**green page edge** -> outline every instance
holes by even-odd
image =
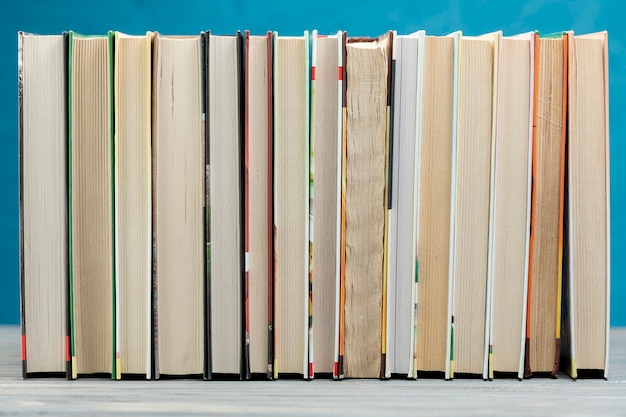
[[[71,341],[72,368],[74,368],[74,359],[76,354],[75,345],[74,287],[73,282],[73,244],[72,209],[73,205],[72,192],[72,125],[72,95],[73,91],[72,84],[73,67],[72,63],[73,51],[73,38],[92,38],[101,37],[101,35],[82,35],[70,30],[68,36],[68,194],[69,198],[68,209],[69,237],[68,241],[69,253],[69,282]],[[111,30],[107,34],[109,50],[109,72],[110,104],[109,109],[110,135],[109,139],[110,145],[111,169],[111,209],[113,214],[115,205],[114,194],[114,143],[113,139],[114,125],[113,111],[114,107],[113,80],[114,75],[113,48],[115,34]],[[114,216],[111,221],[113,259],[112,260],[112,306],[112,369],[111,378],[114,379],[116,374],[115,345],[116,347],[115,326],[115,240]],[[75,368],[71,373],[75,376]]]

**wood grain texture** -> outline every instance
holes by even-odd
[[[548,411],[551,416],[588,415],[618,415],[623,412],[626,395],[626,328],[611,328],[611,370],[608,380],[581,380],[574,382],[562,373],[557,379],[533,379],[520,381],[513,379],[486,382],[479,379],[457,379],[450,381],[427,379],[410,380],[396,379],[388,381],[370,380],[346,380],[339,382],[318,379],[309,383],[299,380],[281,380],[273,382],[252,382],[230,381],[208,382],[199,380],[113,381],[105,379],[83,379],[76,381],[57,379],[21,379],[20,366],[19,326],[0,326],[0,401],[2,413],[10,415],[56,414],[71,415],[123,415],[155,413],[172,414],[208,414],[237,416],[286,415],[312,416],[317,415],[352,415],[371,416],[409,414],[455,416],[461,412],[466,415],[501,416],[526,416],[545,415]]]

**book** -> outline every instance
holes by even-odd
[[[534,69],[534,32],[501,38],[499,45],[497,103],[495,110],[497,122],[496,129],[494,184],[494,207],[490,233],[493,244],[489,262],[489,278],[492,287],[491,298],[489,378],[493,378],[494,374],[503,376],[514,375],[521,379],[523,375],[529,246],[532,161],[532,129]]]
[[[243,182],[241,153],[243,149],[243,90],[242,86],[243,42],[241,32],[234,36],[218,36],[208,33],[205,38],[207,63],[207,135],[208,173],[207,193],[209,197],[207,205],[210,209],[210,262],[207,267],[209,291],[208,314],[210,324],[207,329],[210,345],[210,362],[209,377],[218,374],[243,375],[244,316],[243,311],[243,220]]]
[[[575,36],[571,31],[568,35],[568,96],[566,198],[563,277],[562,354],[564,362],[561,367],[573,378],[584,377],[607,377],[608,372],[610,311],[610,195],[608,79],[608,34],[604,32]]]
[[[377,39],[365,38],[349,38],[345,46],[346,84],[346,129],[344,149],[345,165],[345,262],[343,283],[345,288],[345,297],[343,301],[345,327],[344,340],[343,375],[350,378],[376,378],[385,376],[385,351],[386,341],[384,329],[386,319],[383,313],[386,295],[384,291],[385,249],[387,202],[387,181],[389,134],[390,76],[392,34],[388,33]]]
[[[201,46],[201,36],[175,37],[163,36],[157,33],[154,37],[153,62],[153,82],[152,135],[153,261],[153,310],[154,376],[158,379],[162,375],[200,375],[206,372],[205,349],[205,289],[205,244],[203,238],[205,194],[205,149],[202,118],[203,104]]]
[[[560,316],[561,304],[564,189],[567,92],[568,34],[559,34],[544,36],[535,35],[535,80],[533,122],[533,165],[529,271],[528,288],[527,328],[524,377],[547,375],[555,377],[559,370],[560,343]]]
[[[342,43],[342,32],[328,36],[318,35],[315,30],[311,36],[311,140],[310,167],[311,171],[310,204],[310,214],[312,225],[310,233],[311,267],[310,277],[312,312],[311,332],[309,336],[309,376],[313,377],[314,373],[337,376],[335,369],[338,353],[339,262],[341,186],[342,85],[343,79],[341,69]]]
[[[309,36],[307,31],[303,36],[280,36],[274,31],[273,100],[274,153],[273,157],[274,195],[274,311],[274,378],[278,378],[279,374],[298,374],[308,379],[309,285],[309,154]]]
[[[127,374],[144,375],[147,380],[151,378],[152,359],[151,354],[152,329],[151,320],[152,278],[152,166],[151,124],[152,88],[151,72],[152,54],[152,33],[141,36],[131,36],[115,32],[114,85],[114,115],[115,119],[114,142],[115,250],[115,282],[116,380]]]
[[[245,179],[245,233],[247,261],[248,266],[246,284],[246,339],[248,346],[248,369],[251,374],[265,374],[270,380],[273,376],[273,311],[272,307],[273,283],[273,224],[272,193],[273,187],[272,165],[273,161],[272,100],[272,36],[270,31],[264,36],[254,36],[246,32],[245,111],[245,136],[244,157],[246,170]]]
[[[457,89],[458,53],[458,33],[445,37],[426,36],[424,42],[424,55],[421,126],[420,188],[419,193],[418,276],[416,356],[416,367],[419,378],[420,373],[443,375],[450,366],[450,316],[448,308],[450,285],[451,214],[452,204],[451,196],[453,151],[456,146],[455,138],[456,112],[454,103]]]
[[[115,320],[114,299],[114,202],[112,89],[113,85],[113,32],[106,36],[84,36],[69,32],[68,104],[69,124],[68,144],[69,208],[69,257],[70,307],[72,354],[72,378],[84,374],[115,375],[114,349],[115,345],[114,324]]]
[[[415,349],[415,325],[417,297],[416,275],[417,271],[417,215],[419,207],[420,135],[421,97],[423,66],[423,47],[425,32],[421,31],[408,35],[394,36],[392,69],[394,73],[393,92],[393,123],[391,192],[391,209],[389,213],[388,289],[387,340],[387,375],[402,374],[415,379],[414,355]]]
[[[66,45],[63,35],[44,36],[18,32],[18,112],[19,170],[20,252],[21,348],[22,374],[24,378],[42,374],[64,376],[70,376],[68,307],[67,178],[67,115],[66,76],[67,66]]]
[[[486,380],[486,368],[488,340],[487,323],[488,313],[487,282],[489,243],[489,224],[491,204],[491,165],[492,145],[494,137],[492,128],[494,89],[494,80],[498,79],[494,71],[494,62],[497,58],[498,40],[500,33],[478,37],[462,36],[459,45],[459,55],[456,148],[453,152],[452,172],[453,196],[452,214],[454,222],[451,242],[453,295],[452,303],[454,328],[454,336],[451,341],[454,361],[448,377],[454,377],[454,373],[483,375]]]

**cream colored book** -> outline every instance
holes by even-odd
[[[245,110],[246,136],[244,149],[248,184],[246,198],[247,215],[246,232],[248,268],[247,289],[247,317],[248,367],[251,374],[264,374],[272,378],[273,348],[272,307],[271,303],[273,268],[272,171],[272,110],[271,106],[272,88],[272,40],[271,33],[261,36],[249,35],[246,31]]]
[[[338,69],[341,64],[342,32],[328,36],[319,36],[315,30],[311,36],[311,158],[310,216],[313,222],[310,235],[311,249],[312,326],[309,336],[309,377],[317,373],[332,375],[337,361],[338,312],[340,221],[341,136],[342,126],[341,108],[342,82]]]
[[[273,71],[274,111],[274,234],[275,268],[274,283],[274,378],[282,374],[299,374],[308,379],[308,349],[309,291],[308,287],[309,265],[309,50],[308,32],[296,37],[280,36],[274,31],[274,66]]]
[[[66,59],[63,36],[43,36],[19,32],[18,38],[19,185],[20,233],[20,275],[23,378],[43,373],[63,375],[69,371],[66,355],[69,348],[69,336],[67,297],[68,264],[67,219],[68,200],[67,191],[67,144]]]
[[[482,375],[486,357],[486,321],[488,304],[487,289],[487,271],[488,263],[491,171],[493,99],[494,95],[494,50],[498,44],[499,33],[491,36],[476,37],[462,36],[459,47],[458,116],[456,158],[453,162],[456,186],[453,210],[454,221],[453,248],[453,307],[454,335],[452,343],[454,366],[450,373],[451,379],[455,373]]]
[[[498,80],[496,112],[496,132],[494,178],[493,216],[490,231],[492,242],[489,264],[489,278],[491,282],[490,343],[489,378],[512,375],[522,378],[526,324],[526,309],[529,245],[532,160],[532,130],[534,67],[534,32],[510,37],[501,37],[498,56]]]
[[[609,158],[608,37],[607,31],[583,35],[569,34],[568,67],[568,155],[565,250],[564,271],[564,299],[562,341],[563,368],[572,378],[585,377],[608,377],[610,309],[610,175]]]
[[[242,42],[241,32],[234,36],[218,36],[208,33],[205,38],[207,62],[207,113],[208,181],[207,188],[209,215],[210,266],[208,283],[209,287],[208,311],[210,354],[209,378],[216,374],[242,375],[244,371],[242,364],[244,330],[242,326],[243,302],[242,298],[243,278],[243,216],[242,199],[243,188],[241,156],[243,136],[241,106],[241,76],[240,69]]]
[[[153,267],[154,349],[155,378],[165,375],[197,375],[205,372],[205,250],[203,236],[205,193],[205,153],[202,116],[201,36],[171,37],[154,34],[153,67],[153,166]]]
[[[152,33],[141,36],[131,36],[115,32],[114,86],[115,146],[115,232],[116,379],[121,378],[123,374],[141,374],[150,380],[152,363],[151,348],[152,250],[152,167],[151,124],[152,86],[151,74],[152,54]]]

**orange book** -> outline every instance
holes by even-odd
[[[565,32],[541,37],[535,33],[533,137],[531,219],[525,360],[524,376],[539,375],[556,376],[559,370],[561,294],[562,276],[564,191],[567,89],[568,36]]]

